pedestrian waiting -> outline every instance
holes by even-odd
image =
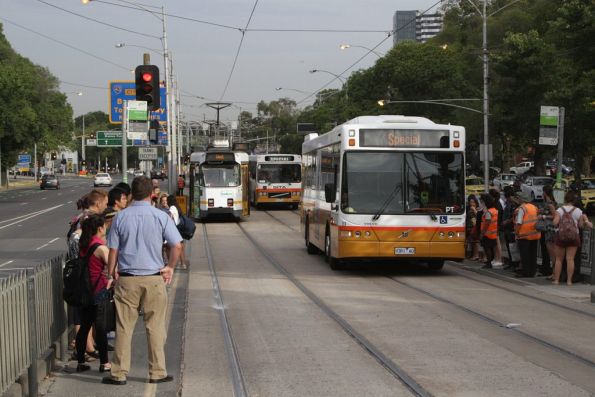
[[[572,278],[575,268],[575,256],[577,251],[581,244],[580,237],[580,229],[585,228],[593,229],[593,225],[582,211],[573,204],[576,199],[576,195],[572,190],[566,193],[564,200],[564,205],[557,209],[557,214],[553,221],[554,225],[558,227],[555,238],[556,259],[552,284],[559,284],[563,261],[566,260],[567,268],[567,285],[572,285]]]
[[[498,212],[495,206],[493,196],[484,193],[480,197],[480,203],[484,209],[482,218],[481,229],[481,243],[484,249],[486,256],[486,264],[481,268],[492,268],[497,246],[498,232]]]
[[[520,205],[517,209],[514,222],[515,230],[515,237],[519,249],[521,260],[521,268],[517,270],[516,277],[534,277],[536,272],[537,264],[537,252],[538,242],[542,234],[536,229],[536,225],[538,216],[538,209],[531,201],[530,193],[520,191],[518,196]]]
[[[114,290],[114,297],[116,309],[116,340],[111,372],[111,376],[103,378],[102,383],[114,385],[126,385],[131,363],[131,344],[136,322],[139,316],[138,307],[144,307],[143,317],[147,334],[149,365],[149,383],[171,382],[174,378],[168,375],[165,360],[166,323],[167,297],[166,284],[171,283],[175,267],[180,254],[182,237],[175,226],[172,218],[162,211],[151,206],[152,183],[150,179],[141,175],[132,181],[132,193],[133,203],[124,211],[119,212],[114,219],[108,238],[109,255],[108,264],[108,273],[113,275],[117,263],[119,278]],[[167,241],[170,248],[167,266],[163,265],[162,250],[163,239]]]

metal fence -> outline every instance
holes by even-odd
[[[62,271],[66,257],[60,256],[32,268],[0,273],[0,396],[28,370],[29,395],[37,395],[37,359],[54,345],[63,335],[68,328],[68,319],[62,297]]]

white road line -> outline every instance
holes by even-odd
[[[70,200],[72,201],[68,201],[67,204],[70,204],[74,201]]]
[[[19,204],[22,206],[28,204],[27,202],[25,202],[23,203]]]
[[[0,267],[2,267],[9,264],[14,262],[14,260],[10,260],[4,263],[0,264]]]
[[[60,239],[58,236],[57,238],[55,238],[48,242],[48,244],[50,244]]]
[[[61,205],[54,206],[36,213],[25,218],[20,219],[17,221],[0,227],[0,230],[13,225],[32,218],[36,217],[36,216],[44,214],[60,207],[64,205],[65,204],[59,204]],[[7,221],[2,221],[5,222]]]
[[[1,221],[0,220],[0,224],[3,223],[8,222],[32,215],[37,214],[44,211],[45,210],[40,210],[27,214],[23,215],[13,218]]]
[[[41,198],[41,200],[46,200],[47,198],[48,197],[45,197]]]
[[[52,243],[58,240],[59,240],[59,238],[55,238],[51,240],[48,243],[44,244],[41,246],[35,249],[38,250],[39,250],[46,247]]]

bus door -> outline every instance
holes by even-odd
[[[241,172],[242,194],[242,216],[249,216],[250,212],[250,202],[249,198],[250,194],[250,189],[249,185],[250,181],[250,176],[248,170],[248,163],[241,163]]]
[[[200,206],[201,192],[199,172],[199,166],[197,163],[196,165],[192,164],[190,170],[190,196],[189,196],[191,216],[195,218],[200,218]]]

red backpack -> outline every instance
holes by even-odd
[[[577,225],[572,217],[572,214],[576,207],[569,211],[565,211],[561,206],[563,214],[559,223],[558,228],[558,238],[561,242],[565,243],[569,243],[574,242],[578,239],[579,235],[579,231]]]

